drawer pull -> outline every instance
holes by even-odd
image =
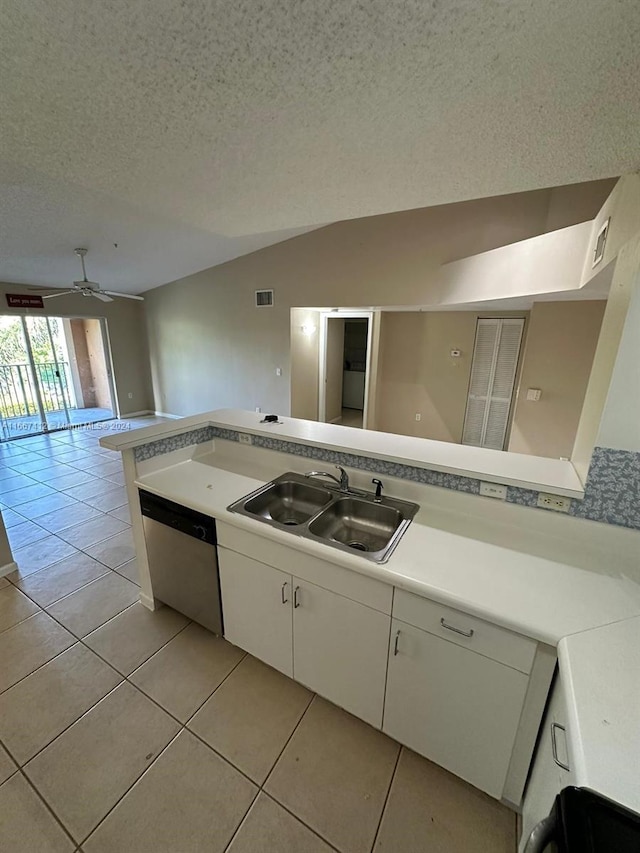
[[[394,643],[394,653],[393,651],[394,656],[397,656],[399,652],[398,643],[399,645],[399,639],[401,632],[399,629],[396,633]]]
[[[288,603],[289,599],[288,599],[286,591],[288,586],[288,582],[284,582],[282,585],[281,592],[281,600],[283,605],[287,603]]]
[[[566,735],[566,728],[556,722],[551,722],[551,733],[552,753],[555,763],[561,768],[567,771],[570,771],[570,767],[558,758],[556,738],[556,729],[560,729]]]
[[[470,629],[467,631],[448,624],[445,620],[443,616],[440,620],[441,626],[446,629],[454,632],[461,635],[469,638],[473,637],[474,633],[474,629]]]
[[[294,603],[294,608],[298,608],[300,604],[299,599],[299,592],[300,588],[301,587],[297,586],[294,589],[293,601]]]

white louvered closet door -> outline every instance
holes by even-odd
[[[467,405],[462,440],[463,444],[485,447],[499,450],[503,450],[510,411],[524,323],[524,319],[478,319]]]

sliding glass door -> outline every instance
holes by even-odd
[[[96,318],[68,318],[37,316],[2,316],[0,320],[0,438],[7,440],[99,421],[114,417],[111,369],[105,339],[104,321]]]

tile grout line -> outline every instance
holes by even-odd
[[[312,694],[300,717],[272,765],[272,766],[260,787],[264,788],[267,784],[284,752],[306,715],[315,699],[319,696],[316,692],[310,691]]]
[[[234,839],[240,826],[244,821],[255,801],[261,792],[270,798],[317,837],[324,841],[333,851],[338,850],[331,843],[275,797],[264,789],[282,755],[318,694],[313,694],[295,726],[273,763],[271,769],[261,785],[257,783],[229,759],[213,747],[195,732],[190,729],[188,725],[202,707],[216,692],[248,655],[246,652],[230,671],[185,723],[179,720],[158,702],[149,696],[134,683],[129,680],[129,676],[124,675],[96,652],[83,642],[83,638],[79,638],[74,645],[80,644],[86,649],[96,655],[99,659],[113,670],[121,679],[115,686],[71,723],[29,759],[24,765],[20,766],[8,749],[7,751],[18,766],[18,769],[28,781],[30,785],[37,793],[49,810],[64,829],[66,834],[71,838],[74,844],[83,844],[97,828],[111,813],[130,791],[151,768],[174,740],[185,730],[221,759],[239,773],[248,781],[258,789],[256,794],[235,831],[229,843]],[[76,842],[48,802],[22,770],[26,765],[53,743],[73,726],[90,713],[99,704],[103,701],[117,689],[121,687],[123,683],[127,683],[143,696],[150,701],[162,712],[170,717],[180,727],[176,734],[132,783],[92,830],[81,842]],[[193,623],[189,622],[136,668],[130,675],[135,672],[183,631]],[[391,781],[381,813],[380,822],[381,822],[391,786]],[[394,778],[401,749],[398,755],[392,776]],[[32,674],[42,667],[38,667]],[[64,653],[66,649],[56,657]]]
[[[389,784],[381,811],[378,823],[370,851],[370,853],[373,853],[380,831],[394,781],[396,776],[399,763],[404,747],[400,743],[399,746],[398,752],[392,773],[390,779]]]
[[[150,701],[160,710],[167,715],[178,724],[179,728],[175,735],[169,741],[153,760],[127,789],[91,831],[88,836],[78,843],[71,835],[44,798],[30,781],[24,772],[22,767],[18,765],[18,770],[27,781],[30,786],[36,793],[63,829],[65,833],[72,841],[77,850],[91,836],[131,790],[153,766],[160,756],[164,754],[171,745],[183,731],[187,731],[190,735],[194,737],[221,759],[232,767],[252,784],[257,787],[257,791],[245,813],[241,819],[225,849],[226,850],[233,841],[240,829],[244,824],[250,811],[261,793],[281,807],[296,820],[308,829],[313,835],[326,843],[333,850],[337,850],[334,846],[320,835],[311,827],[306,824],[299,816],[295,814],[266,791],[265,787],[272,775],[274,770],[280,759],[317,696],[317,694],[313,694],[282,748],[273,762],[271,769],[264,780],[262,784],[256,785],[256,782],[248,776],[228,759],[200,737],[188,727],[189,724],[200,710],[226,681],[247,657],[246,651],[242,656],[222,680],[215,688],[201,703],[193,712],[185,723],[178,719],[158,702],[150,696],[129,679],[136,672],[185,630],[193,623],[189,622],[178,631],[133,670],[128,676],[123,674],[94,650],[84,642],[84,639],[92,633],[105,625],[127,610],[134,606],[135,602],[113,616],[101,625],[93,629],[84,637],[78,637],[61,623],[43,607],[34,602],[41,612],[44,612],[64,629],[69,632],[76,641],[73,645],[64,650],[50,660],[38,667],[26,676],[33,674],[74,646],[80,644],[91,653],[95,655],[121,678],[117,685],[89,708],[76,720],[68,726],[33,756],[28,760],[31,761],[76,723],[92,711],[92,710],[125,682],[129,683],[133,688]],[[385,798],[373,843],[374,847],[378,836],[380,827],[387,804],[391,789],[397,770],[402,748],[399,748],[398,753]],[[101,563],[107,571],[100,577],[105,577],[108,571],[119,574],[116,569]],[[90,581],[72,592],[75,592],[86,587],[100,578],[96,578],[94,581]],[[110,510],[104,511],[92,506],[104,515],[109,514]],[[63,596],[62,598],[50,603],[49,607],[68,596]],[[84,503],[89,506],[86,501],[73,498],[80,503]],[[55,564],[45,567],[38,571],[45,571]],[[50,533],[63,541],[67,541],[58,536],[54,532]],[[117,567],[119,568],[131,561],[126,561]],[[81,549],[76,549],[81,553],[87,553]],[[64,562],[68,557],[56,562]],[[20,589],[16,584],[12,582],[14,587]],[[114,537],[107,537],[103,542]],[[85,547],[91,547],[98,542]],[[63,494],[62,490],[55,490]],[[95,559],[89,554],[87,554],[90,558]],[[19,511],[13,510],[19,515]],[[20,590],[24,594],[28,596],[24,591]],[[32,523],[37,524],[37,520]]]

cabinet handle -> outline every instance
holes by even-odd
[[[474,635],[474,629],[470,629],[467,631],[448,624],[445,620],[443,616],[440,620],[441,626],[446,629],[454,632],[463,636],[470,638]]]
[[[394,656],[397,656],[399,652],[398,643],[399,645],[399,639],[401,632],[400,630],[397,630],[395,637],[394,644],[394,650],[393,652]]]
[[[294,600],[294,608],[298,608],[300,603],[299,600],[299,593],[300,587],[296,586],[294,589],[293,602]]]
[[[288,603],[289,600],[286,594],[286,589],[288,586],[288,582],[284,582],[282,585],[281,592],[281,600],[283,605],[287,603]]]
[[[552,753],[555,763],[561,768],[567,771],[570,771],[570,767],[558,758],[556,738],[556,729],[559,729],[566,734],[566,728],[556,722],[551,722],[551,733]]]

